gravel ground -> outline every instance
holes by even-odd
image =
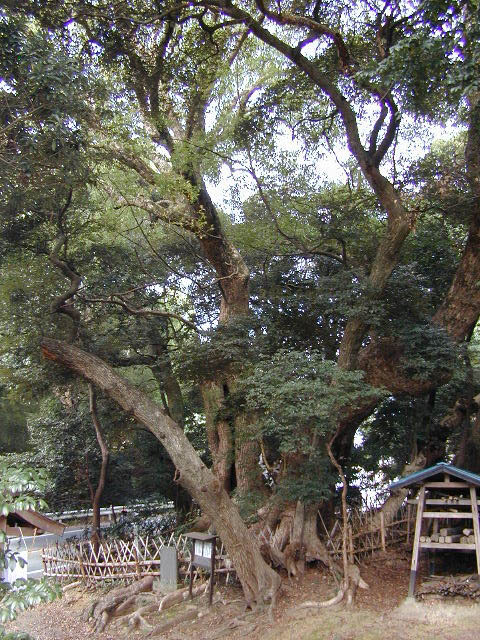
[[[362,568],[362,575],[370,586],[369,591],[359,590],[355,609],[347,610],[341,605],[327,609],[299,610],[298,605],[305,601],[329,599],[336,590],[327,572],[318,567],[310,567],[300,580],[289,580],[285,576],[272,623],[266,609],[259,612],[245,612],[241,591],[230,587],[219,587],[213,606],[209,609],[207,596],[196,599],[194,603],[201,615],[196,620],[185,622],[164,635],[170,639],[207,640],[472,640],[479,638],[480,604],[467,607],[442,602],[414,604],[405,603],[409,576],[409,558],[406,553],[390,553],[386,555],[378,555]],[[8,625],[8,629],[28,632],[37,640],[140,640],[142,632],[129,632],[119,627],[108,627],[106,633],[96,635],[88,625],[81,621],[81,614],[93,597],[94,593],[77,590],[68,593],[60,600],[23,612],[15,622]],[[167,612],[146,616],[148,624],[155,625],[193,605],[189,601]],[[98,591],[96,598],[106,593]]]
[[[21,631],[29,633],[36,640],[81,640],[94,638],[98,640],[120,640],[117,633],[113,636],[107,633],[95,634],[87,624],[81,621],[81,614],[91,597],[90,595],[79,597],[77,593],[73,598],[68,596],[53,602],[35,607],[20,614],[14,622],[6,625],[7,631]]]

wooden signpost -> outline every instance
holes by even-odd
[[[189,594],[192,600],[193,570],[194,567],[200,567],[210,571],[209,600],[210,607],[213,600],[213,590],[215,567],[215,562],[216,544],[217,536],[209,534],[194,532],[186,533],[186,537],[192,539],[192,545],[190,569]]]

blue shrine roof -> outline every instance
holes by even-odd
[[[480,486],[480,475],[461,469],[447,463],[441,462],[431,467],[418,471],[390,484],[388,488],[391,490],[399,489],[414,484],[420,484],[424,481],[436,475],[446,473],[472,485]]]

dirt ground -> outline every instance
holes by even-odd
[[[401,551],[374,558],[361,568],[362,575],[371,588],[367,591],[359,591],[355,607],[348,611],[341,605],[324,609],[313,608],[299,609],[301,602],[325,600],[335,594],[335,587],[328,574],[319,567],[310,567],[301,579],[289,581],[285,576],[272,621],[267,612],[246,612],[239,588],[220,586],[215,590],[214,605],[209,609],[205,596],[175,607],[162,614],[156,613],[145,618],[152,628],[166,619],[190,610],[196,611],[196,619],[179,625],[165,634],[151,637],[173,640],[216,640],[245,638],[250,640],[473,640],[480,636],[480,605],[446,602],[419,603],[406,601],[409,575],[409,555]],[[122,640],[126,638],[138,639],[148,637],[148,631],[131,631],[113,621],[104,634],[94,634],[89,626],[81,621],[82,612],[94,594],[77,590],[66,594],[63,599],[22,613],[16,621],[8,626],[9,630],[21,630],[29,633],[38,640],[79,640],[95,637],[99,640]]]

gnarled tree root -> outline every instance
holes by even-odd
[[[107,596],[92,603],[85,611],[83,615],[84,620],[91,623],[97,633],[104,630],[118,610],[125,612],[134,602],[136,597],[141,593],[151,591],[153,584],[154,576],[147,576],[142,579],[126,587],[121,587],[110,592]]]
[[[346,606],[348,607],[352,605],[354,601],[357,588],[368,589],[369,587],[367,583],[361,578],[359,568],[355,565],[349,563],[348,570],[348,574],[347,578],[343,580],[341,585],[336,595],[330,599],[325,601],[309,601],[302,603],[299,607],[299,609],[310,608],[325,608],[341,603],[346,595]]]
[[[140,606],[133,611],[119,617],[119,608],[115,612],[116,619],[115,624],[118,626],[126,626],[130,628],[139,628],[143,630],[149,630],[153,628],[144,618],[144,615],[158,611],[158,602],[154,601],[146,605]]]

